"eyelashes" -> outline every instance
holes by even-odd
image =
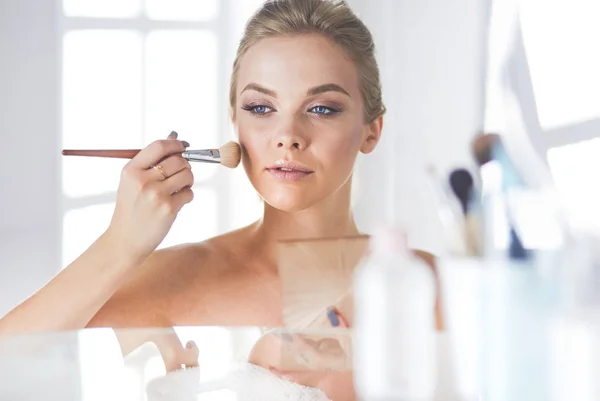
[[[338,114],[341,112],[341,109],[327,106],[319,105],[313,107],[309,110],[314,113],[323,116],[330,116]],[[321,110],[319,111],[316,110]]]
[[[342,112],[340,108],[329,106],[320,105],[316,105],[308,109],[308,112],[315,115],[320,118],[328,117],[332,117]],[[270,106],[262,104],[245,104],[240,107],[244,110],[247,111],[253,115],[260,117],[266,116],[276,111],[274,108]]]
[[[244,105],[243,104],[242,109],[249,112],[254,115],[264,116],[273,111],[274,110],[270,107],[265,105],[255,105],[247,104],[249,105]]]

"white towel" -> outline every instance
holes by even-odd
[[[148,401],[239,401],[330,401],[326,395],[320,390],[300,385],[280,378],[264,368],[248,363],[240,363],[222,378],[202,383],[200,379],[200,374],[197,368],[186,369],[169,373],[162,377],[152,380],[148,385],[147,389]]]

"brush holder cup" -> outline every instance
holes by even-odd
[[[552,320],[558,304],[558,294],[555,277],[537,261],[522,262],[507,260],[485,260],[474,258],[442,258],[439,262],[442,301],[446,319],[446,325],[453,349],[452,356],[458,392],[464,400],[482,399],[488,401],[522,400],[533,401],[551,400],[551,373],[553,348],[552,337]]]

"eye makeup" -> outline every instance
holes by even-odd
[[[343,110],[341,107],[324,104],[314,104],[307,108],[306,112],[314,115],[320,118],[326,118],[333,117],[341,113]],[[275,111],[274,107],[273,107],[265,102],[253,102],[242,104],[241,109],[249,112],[253,115],[261,117],[265,116]]]

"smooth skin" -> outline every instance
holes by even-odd
[[[193,177],[189,163],[176,154],[184,150],[184,144],[173,136],[153,143],[144,149],[124,167],[118,192],[116,209],[109,228],[90,248],[39,291],[0,320],[0,335],[37,331],[73,330],[88,327],[167,327],[184,325],[257,326],[282,327],[282,298],[276,266],[276,242],[281,239],[360,235],[351,212],[351,179],[355,161],[359,153],[370,154],[379,142],[383,122],[381,117],[365,123],[356,67],[339,46],[322,36],[312,34],[263,39],[248,50],[241,60],[233,122],[242,150],[242,162],[250,181],[265,201],[263,217],[251,225],[200,243],[155,250],[169,230],[180,209],[192,200]],[[267,169],[279,160],[292,161],[313,172],[299,181],[278,179]],[[139,343],[131,339],[122,339],[123,353],[127,353]],[[153,167],[160,163],[168,179]],[[327,389],[341,387],[327,382]],[[166,361],[167,365],[178,365],[179,361]],[[179,351],[166,354],[180,355]]]

